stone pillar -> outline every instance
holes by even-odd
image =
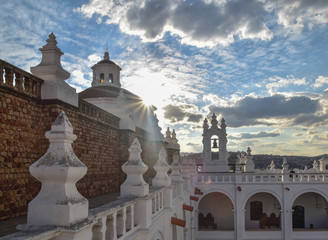
[[[153,177],[152,184],[155,187],[161,187],[170,186],[171,184],[171,179],[168,175],[167,173],[170,167],[169,166],[167,163],[166,159],[167,155],[163,147],[162,147],[158,155],[158,160],[154,166],[155,172],[156,170],[156,175],[154,179]]]
[[[30,166],[30,173],[42,183],[41,191],[28,205],[27,225],[46,226],[44,225],[65,226],[69,226],[75,223],[85,220],[88,216],[88,200],[79,193],[76,187],[76,182],[82,178],[87,173],[87,168],[76,156],[73,151],[71,144],[77,138],[73,132],[73,128],[64,112],[61,113],[51,127],[51,131],[46,132],[46,136],[50,142],[48,150],[40,159]]]
[[[142,162],[141,155],[142,150],[139,142],[137,138],[135,138],[129,149],[130,155],[128,160],[122,167],[123,172],[127,173],[127,177],[125,181],[121,186],[121,197],[130,196],[136,196],[141,197],[146,196],[149,192],[149,185],[145,182],[143,178],[143,174],[147,171],[148,167]]]
[[[42,53],[42,59],[40,64],[34,67],[30,67],[30,71],[36,76],[43,79],[45,81],[41,87],[41,99],[57,99],[75,106],[78,107],[78,96],[75,89],[67,84],[67,83],[64,81],[70,77],[70,73],[66,71],[62,68],[60,58],[64,53],[57,47],[57,43],[55,35],[52,32],[47,40],[47,44],[43,46],[40,50]]]

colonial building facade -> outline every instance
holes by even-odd
[[[155,114],[156,107],[145,108],[141,98],[121,87],[120,80],[120,67],[111,60],[106,50],[103,60],[93,66],[93,79],[91,87],[78,94],[65,81],[69,76],[60,63],[61,52],[57,45],[55,36],[50,34],[46,45],[41,48],[42,60],[39,65],[31,68],[30,74],[4,61],[0,60],[1,136],[0,174],[1,220],[27,213],[27,223],[17,227],[20,231],[0,239],[103,240],[113,239],[150,240],[234,239],[241,240],[270,239],[274,240],[313,239],[327,239],[328,229],[327,203],[328,199],[328,175],[326,171],[327,157],[314,162],[312,168],[294,171],[289,170],[287,157],[281,166],[275,166],[274,162],[265,170],[255,169],[251,149],[239,153],[235,164],[229,164],[228,159],[226,124],[224,119],[218,120],[215,114],[203,123],[203,149],[201,166],[197,166],[194,160],[186,158],[180,159],[179,154],[180,147],[174,130],[167,129],[164,139]],[[90,210],[87,198],[111,192],[119,192],[120,197],[115,201]]]

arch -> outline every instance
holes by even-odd
[[[280,212],[281,208],[281,204],[278,198],[273,194],[269,191],[257,191],[256,193],[250,194],[249,193],[248,198],[245,204],[245,229],[275,229],[280,230],[281,215]]]
[[[298,197],[305,193],[307,193],[311,192],[316,193],[320,195],[328,202],[328,197],[325,192],[322,191],[317,189],[309,188],[310,189],[305,189],[300,191],[295,194],[294,195],[291,200],[290,203],[289,209],[291,209],[293,205],[293,204]]]
[[[113,75],[111,72],[109,75],[109,82],[112,83],[113,83],[113,78],[114,80]]]
[[[151,239],[152,240],[163,240],[164,238],[162,233],[159,229],[153,236]]]
[[[221,192],[211,192],[204,195],[200,200],[198,206],[198,229],[201,230],[208,229],[234,231],[234,211],[233,213],[234,206],[233,202],[230,197],[225,194]]]
[[[254,195],[258,193],[267,193],[272,195],[277,199],[280,206],[282,206],[282,201],[280,197],[280,195],[279,195],[275,192],[271,190],[267,189],[258,189],[256,190],[255,190],[249,193],[245,196],[243,205],[246,206],[247,201]]]
[[[219,160],[219,152],[220,138],[217,134],[213,134],[211,137],[210,144],[211,154],[211,158],[212,162],[214,160]]]
[[[203,198],[207,195],[211,193],[221,193],[228,197],[230,200],[233,206],[233,209],[235,209],[234,199],[232,195],[228,192],[221,189],[219,190],[214,190],[206,191],[202,192],[205,193],[199,197],[199,199],[198,203],[197,208],[199,208],[199,204],[202,199]]]
[[[100,73],[100,82],[103,83],[104,81],[104,73]]]
[[[328,221],[327,206],[327,200],[325,196],[313,191],[309,191],[298,194],[298,196],[292,203],[293,215],[292,219],[292,223],[293,229],[326,229]]]

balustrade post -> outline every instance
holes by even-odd
[[[0,66],[0,84],[4,83],[3,82],[3,72],[4,74],[3,70],[3,66]]]
[[[21,91],[23,89],[22,84],[22,78],[21,74],[15,73],[15,88],[19,91]]]
[[[105,239],[106,227],[106,217],[102,217],[104,218],[100,218],[97,223],[93,226],[92,231],[92,240],[101,240]]]
[[[5,68],[5,81],[6,85],[11,86],[9,87],[13,87],[13,71],[11,69],[7,68]]]
[[[117,233],[116,229],[117,223],[117,212],[116,212],[111,215],[107,217],[106,224],[106,230],[105,239],[108,240],[116,240],[117,238]]]
[[[24,88],[25,92],[30,93],[30,85],[31,79],[29,77],[25,77],[24,80]]]

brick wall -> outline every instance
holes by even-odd
[[[89,198],[107,193],[118,192],[121,184],[127,176],[121,171],[121,165],[125,163],[129,156],[128,149],[136,136],[139,140],[143,149],[142,158],[149,168],[145,175],[146,181],[155,175],[152,165],[156,162],[160,144],[147,140],[149,133],[137,127],[137,131],[119,130],[119,118],[83,100],[79,99],[79,108],[57,100],[40,100],[40,90],[43,80],[39,79],[34,76],[19,69],[10,64],[0,60],[0,220],[26,214],[28,202],[32,200],[40,190],[41,184],[29,174],[29,166],[41,157],[48,150],[49,142],[45,137],[45,133],[50,130],[52,124],[63,109],[73,126],[73,130],[77,137],[73,144],[73,150],[77,156],[88,168],[87,175],[77,183],[77,187],[81,194]],[[5,70],[5,78],[2,77]]]

